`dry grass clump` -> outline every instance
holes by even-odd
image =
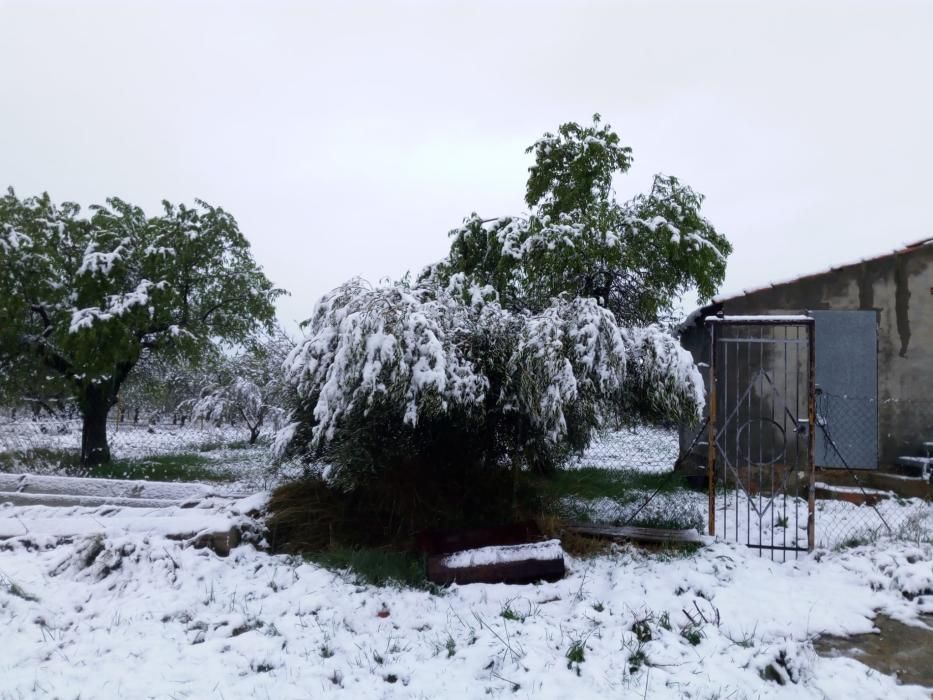
[[[280,486],[270,498],[268,524],[273,549],[292,553],[320,551],[337,547],[387,547],[399,550],[412,550],[420,534],[430,531],[443,531],[500,525],[527,519],[541,513],[540,503],[535,491],[522,485],[516,492],[510,474],[495,469],[481,475],[461,473],[451,468],[430,471],[410,466],[383,472],[378,479],[362,483],[351,491],[342,491],[314,475]]]

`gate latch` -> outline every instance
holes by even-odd
[[[797,426],[795,432],[802,437],[807,437],[809,433],[809,419],[797,419]]]

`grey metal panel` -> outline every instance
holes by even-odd
[[[875,469],[878,465],[878,402],[877,345],[878,323],[877,312],[872,310],[829,310],[810,312],[815,320],[816,360],[815,376],[819,394],[817,404],[818,420],[825,421],[826,430],[850,467]],[[825,438],[822,430],[818,429],[816,435],[816,466],[843,467],[843,461]]]

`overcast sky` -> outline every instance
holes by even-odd
[[[13,185],[21,196],[41,192],[87,205],[116,194],[154,212],[159,201],[205,199],[234,213],[270,278],[293,293],[279,305],[285,323],[306,318],[319,295],[355,274],[374,280],[414,271],[446,254],[447,232],[473,210],[486,217],[522,211],[528,144],[563,121],[585,121],[598,110],[634,150],[635,165],[616,185],[620,199],[647,189],[654,172],[674,174],[707,196],[703,212],[735,245],[723,291],[727,293],[878,253],[933,233],[933,2],[838,2],[460,2],[49,2],[0,0],[0,186]]]

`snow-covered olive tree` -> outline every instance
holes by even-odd
[[[690,356],[657,327],[629,331],[619,327],[613,314],[593,299],[560,297],[538,313],[511,311],[500,306],[493,289],[467,285],[464,275],[454,275],[445,289],[428,282],[372,287],[359,280],[350,281],[323,297],[306,326],[307,333],[285,363],[294,391],[292,421],[277,437],[278,450],[324,466],[323,477],[348,493],[395,470],[419,479],[482,478],[483,473],[527,470],[548,471],[558,466],[573,452],[585,448],[597,431],[625,421],[628,407],[646,402],[660,415],[695,417],[703,403],[702,382]]]
[[[461,272],[480,285],[492,285],[506,308],[540,311],[560,294],[593,298],[614,313],[621,324],[647,325],[665,317],[681,294],[695,288],[701,302],[711,297],[723,280],[731,244],[701,215],[702,196],[673,176],[657,175],[649,192],[622,203],[616,201],[612,187],[614,176],[628,171],[633,161],[631,149],[622,145],[618,135],[595,114],[592,126],[564,123],[555,134],[548,133],[527,149],[536,159],[529,170],[525,199],[530,210],[527,215],[484,218],[474,213],[452,232],[449,257],[424,272],[444,282]]]
[[[67,383],[83,416],[81,460],[89,466],[110,460],[106,429],[107,415],[143,352],[196,360],[206,346],[217,341],[241,341],[258,327],[273,321],[274,301],[279,293],[252,258],[249,246],[230,213],[197,200],[193,207],[165,203],[161,215],[149,217],[139,208],[115,198],[83,215],[75,203],[54,204],[47,195],[19,200],[11,188],[0,200],[0,359],[28,364]]]
[[[264,428],[278,429],[285,414],[284,405],[287,392],[287,385],[281,368],[295,344],[279,326],[271,333],[265,333],[251,339],[239,353],[220,362],[211,381],[203,386],[199,398],[184,402],[184,406],[189,407],[192,417],[215,422],[240,422],[246,427],[249,445],[255,444]]]

